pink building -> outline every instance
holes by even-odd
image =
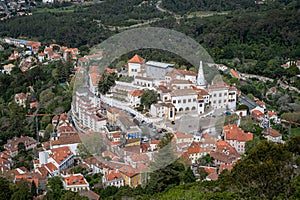
[[[228,125],[223,127],[223,133],[225,142],[226,141],[233,147],[239,152],[237,153],[244,154],[245,152],[245,144],[248,140],[249,141],[253,140],[253,134],[249,132],[247,133],[246,133],[240,128],[235,124],[230,124]]]

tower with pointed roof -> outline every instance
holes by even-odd
[[[142,65],[144,64],[145,60],[145,59],[136,54],[128,61],[128,76],[134,76],[134,77],[138,75],[140,73],[142,69]]]
[[[206,86],[206,81],[204,76],[203,67],[203,63],[204,62],[200,61],[200,65],[198,71],[197,82],[197,86],[204,87]]]

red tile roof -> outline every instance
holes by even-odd
[[[55,148],[51,150],[51,154],[50,157],[51,157],[59,164],[60,164],[70,156],[73,154],[70,150],[69,147],[66,146],[64,147]]]
[[[269,117],[276,116],[277,114],[277,112],[273,111],[268,111],[267,113]]]
[[[225,140],[236,140],[240,142],[245,142],[253,140],[253,134],[251,133],[246,133],[235,124],[230,124],[228,125],[223,127],[223,131],[225,135]]]
[[[106,175],[105,176],[105,177],[107,181],[111,181],[117,179],[121,179],[122,178],[122,174],[119,172],[114,172],[114,171]]]
[[[73,174],[75,175],[71,175],[64,177],[64,182],[67,183],[68,186],[73,185],[83,185],[88,184],[86,180],[85,180],[83,175],[79,174]]]
[[[175,133],[175,137],[178,139],[187,138],[191,138],[195,137],[191,134],[184,133],[179,131],[178,131],[176,132]]]
[[[259,110],[253,110],[252,112],[252,116],[253,115],[257,118],[263,117],[265,115]]]
[[[181,73],[179,74],[192,76],[197,76],[197,73],[192,71],[186,70],[174,69],[174,72]]]
[[[214,173],[210,174],[206,177],[212,180],[217,180],[218,178],[218,174],[217,174]]]
[[[138,171],[134,168],[131,166],[126,165],[122,167],[118,170],[121,172],[121,173],[129,177],[132,177],[138,174]]]
[[[276,130],[271,128],[267,128],[263,133],[264,136],[268,136],[269,135],[273,137],[279,137],[283,135],[281,134]]]
[[[132,96],[137,97],[142,96],[143,92],[142,90],[132,90],[134,91],[130,91],[129,94]]]
[[[234,77],[239,79],[240,77],[240,76],[235,70],[231,69],[230,72]]]
[[[144,59],[143,58],[136,54],[127,62],[130,63],[134,63],[141,64],[146,60]]]

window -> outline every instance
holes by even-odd
[[[220,105],[221,101],[221,100],[218,101]]]
[[[173,100],[173,103],[176,104],[176,100]]]
[[[181,100],[178,100],[178,103],[181,103]]]
[[[215,94],[212,96],[216,97],[218,95]]]
[[[222,93],[219,93],[219,97],[222,97]]]
[[[225,91],[224,96],[227,96],[227,93]]]
[[[185,100],[184,98],[183,103],[186,103],[186,99]]]
[[[191,101],[191,99],[188,99],[189,104]]]
[[[213,102],[215,105],[216,101],[216,100],[214,100]]]
[[[196,98],[195,99],[194,97],[193,102],[196,102]]]

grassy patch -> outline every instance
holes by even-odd
[[[291,128],[291,136],[299,136],[300,134],[300,127],[296,127],[298,128]]]

